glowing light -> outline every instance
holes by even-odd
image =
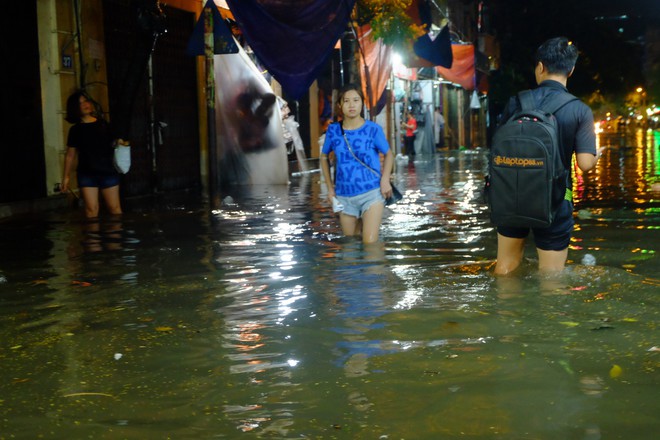
[[[403,65],[403,63],[401,55],[398,53],[394,52],[391,59],[392,61],[392,65],[398,67]]]

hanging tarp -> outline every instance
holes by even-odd
[[[474,45],[470,44],[452,44],[453,61],[451,69],[440,67],[436,67],[437,73],[446,80],[460,85],[467,90],[475,90],[475,70]]]
[[[219,147],[219,163],[221,182],[224,187],[245,184],[286,184],[288,180],[288,167],[279,107],[272,89],[262,74],[242,48],[239,48],[239,52],[235,54],[215,55],[214,60],[216,87],[215,105],[216,109],[217,143]]]
[[[381,38],[376,41],[372,38],[372,30],[369,24],[356,28],[360,49],[360,73],[363,90],[371,115],[376,116],[382,109],[378,104],[389,80],[392,69],[391,54],[391,47],[383,44]]]
[[[331,55],[335,44],[345,29],[356,0],[331,1],[325,0],[290,0],[286,2],[279,0],[227,0],[228,5],[252,50],[269,72],[281,85],[285,92],[295,99],[302,97],[309,88]]]
[[[394,63],[392,69],[393,76],[404,80],[413,81],[417,80],[417,68],[409,68],[401,63]]]
[[[415,53],[422,61],[418,63],[419,65],[409,67],[423,67],[440,66],[451,69],[453,60],[453,54],[452,50],[449,30],[449,26],[445,25],[441,30],[439,34],[432,40],[430,35],[426,34],[418,38],[413,45],[413,49]],[[423,61],[427,61],[426,65],[422,65]]]
[[[238,48],[230,30],[213,1],[214,0],[207,0],[204,9],[209,7],[212,12],[214,44],[214,54],[238,53]],[[202,12],[193,30],[193,32],[188,42],[186,50],[186,54],[192,56],[201,56],[205,54],[204,27],[205,14]]]
[[[452,53],[449,26],[445,25],[437,35],[432,36],[432,33],[427,33],[416,39],[411,46],[409,50],[402,54],[403,63],[409,67],[427,67],[440,66],[448,68],[452,67]],[[433,25],[432,21],[431,6],[427,0],[413,0],[405,12],[410,18],[413,23],[419,26],[424,26],[427,30],[431,29]]]

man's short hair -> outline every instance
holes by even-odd
[[[551,74],[561,74],[568,76],[574,67],[578,57],[578,48],[570,41],[564,37],[555,37],[544,42],[536,51],[536,64],[540,61]]]

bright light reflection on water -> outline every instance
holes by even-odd
[[[490,275],[497,242],[481,197],[485,151],[446,152],[399,168],[397,182],[406,198],[386,212],[381,244],[368,246],[340,237],[339,228],[323,198],[318,173],[294,178],[289,187],[243,189],[211,214],[196,198],[168,199],[152,207],[129,202],[122,223],[106,221],[90,226],[68,211],[0,222],[0,300],[2,304],[0,364],[0,438],[150,438],[207,439],[215,438],[566,439],[647,439],[660,429],[658,395],[659,346],[658,319],[660,196],[649,189],[658,180],[658,135],[648,135],[636,145],[610,145],[595,171],[575,174],[576,226],[566,273],[554,280],[537,276],[532,247],[520,277],[496,279]],[[595,256],[596,266],[580,265],[586,253]]]

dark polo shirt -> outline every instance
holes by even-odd
[[[570,171],[572,153],[590,153],[596,156],[596,139],[593,114],[590,108],[581,101],[575,100],[565,105],[555,113],[559,126],[562,152],[561,157],[566,169]],[[568,92],[567,88],[560,83],[552,80],[545,80],[538,87],[532,90],[533,96],[537,105],[543,105],[544,101],[553,94]],[[514,96],[510,100],[504,110],[499,124],[506,122],[516,111],[520,110],[519,100]]]

